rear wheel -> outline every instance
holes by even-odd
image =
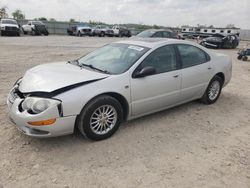
[[[245,61],[249,60],[248,59],[248,57],[247,56],[243,56],[242,60]]]
[[[201,100],[204,104],[212,104],[216,102],[219,97],[220,96],[223,83],[222,79],[220,79],[222,78],[216,75],[210,82]]]
[[[239,60],[243,59],[242,58],[242,55],[240,55],[236,58]]]
[[[81,134],[92,140],[102,140],[111,137],[118,129],[123,117],[122,116],[122,107],[120,103],[116,99],[112,97],[107,95],[103,95],[96,98],[89,102],[77,118],[76,125],[78,128]]]

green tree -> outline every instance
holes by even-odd
[[[7,11],[7,7],[1,7],[0,10],[0,19],[5,18],[9,17],[8,16]]]
[[[74,18],[72,18],[68,21],[72,23],[75,22],[76,22]]]
[[[24,13],[21,13],[23,12],[19,9],[15,10],[12,14],[13,18],[16,19],[25,19],[25,17]]]

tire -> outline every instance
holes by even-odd
[[[35,37],[36,33],[34,29],[32,29],[31,34],[33,37],[34,35]]]
[[[245,61],[249,60],[248,59],[248,57],[247,56],[243,56],[242,60]]]
[[[236,58],[239,60],[243,59],[242,58],[242,55],[240,55]]]
[[[23,28],[22,31],[23,29],[23,34],[26,35],[28,34],[26,31],[25,32]]]
[[[77,118],[76,123],[76,125],[81,134],[89,139],[96,141],[106,139],[112,136],[118,129],[123,118],[123,112],[121,104],[114,98],[110,96],[106,95],[102,95],[90,101],[83,109],[80,114]],[[108,122],[108,117],[104,117],[108,114],[109,114],[111,120],[109,121]],[[102,115],[102,118],[98,117]],[[105,113],[101,112],[102,111],[105,111]],[[105,123],[105,126],[102,125]],[[102,110],[100,111],[98,109]],[[110,109],[110,114],[109,112]],[[111,115],[114,114],[113,116]],[[92,121],[92,126],[91,124]]]
[[[4,36],[4,32],[1,31],[1,36]]]
[[[203,102],[205,104],[212,104],[216,102],[219,97],[220,96],[223,83],[222,78],[216,75],[216,76],[213,77],[208,86],[202,98],[201,97],[201,102]]]
[[[100,34],[100,37],[104,37],[105,35],[104,31],[103,33],[102,31]]]
[[[81,31],[78,31],[77,36],[80,37],[82,36],[80,32]]]

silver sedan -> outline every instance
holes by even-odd
[[[92,140],[100,140],[108,138],[116,132],[122,122],[198,99],[206,104],[212,104],[219,98],[222,88],[227,85],[231,78],[232,68],[231,59],[223,54],[217,54],[197,44],[188,41],[169,39],[135,39],[126,41],[117,42],[106,45],[81,58],[73,61],[45,64],[37,66],[27,71],[23,77],[16,82],[11,90],[7,100],[10,119],[17,128],[27,135],[37,137],[50,137],[64,135],[73,133],[76,128],[81,134]]]

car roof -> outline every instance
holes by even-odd
[[[17,21],[15,19],[7,18],[3,18],[0,20],[6,20]]]
[[[174,39],[164,38],[141,38],[133,37],[129,40],[127,40],[115,42],[116,43],[128,44],[141,46],[149,48],[153,48],[161,46],[161,45],[174,44],[180,43],[185,44],[197,45],[198,44],[189,41],[183,40]]]
[[[149,29],[144,31],[151,31],[155,32],[159,31],[163,31],[174,32],[172,30],[168,29]]]

